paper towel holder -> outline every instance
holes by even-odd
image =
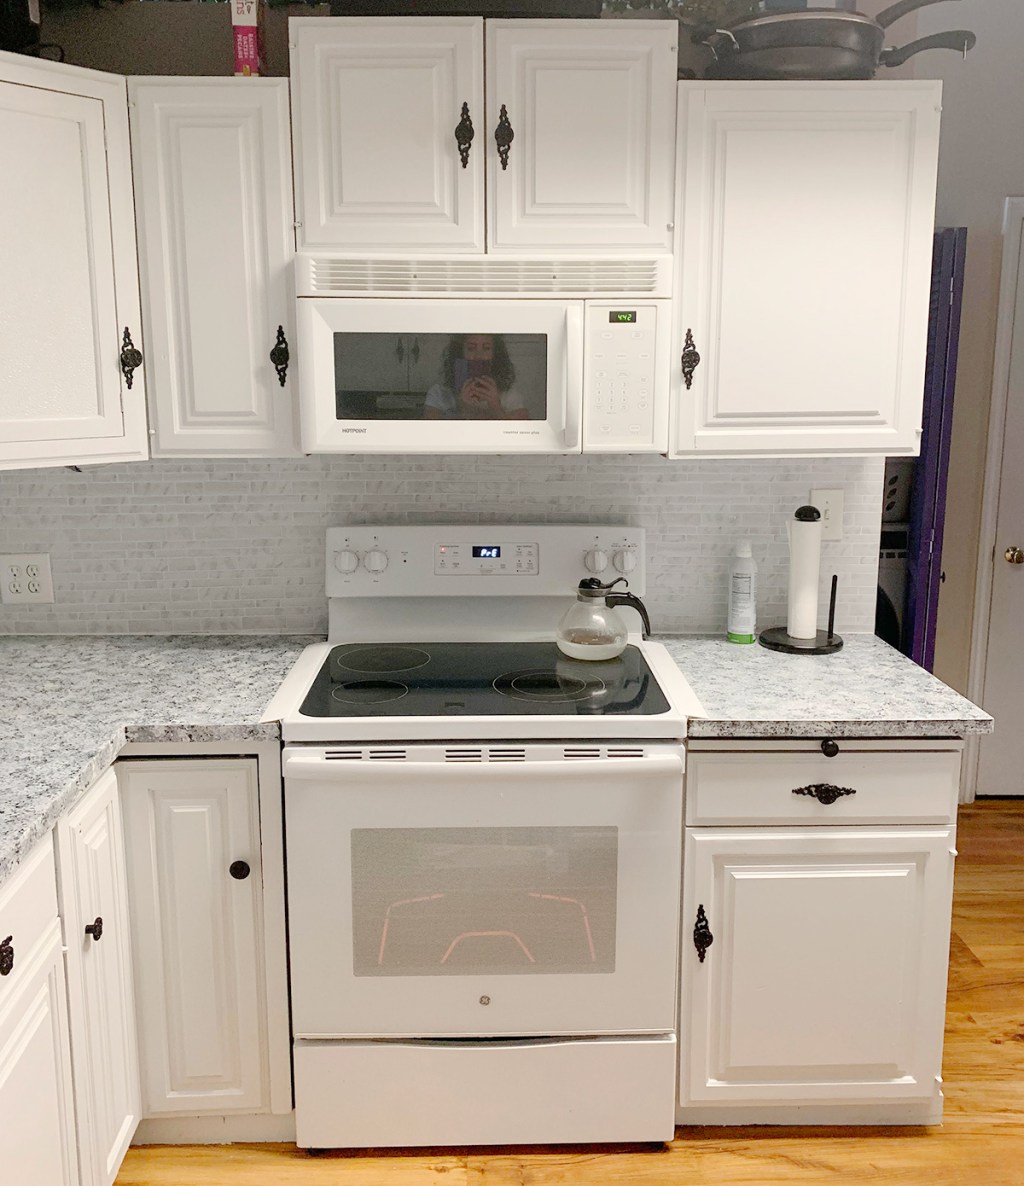
[[[772,627],[761,632],[758,640],[760,644],[770,650],[794,654],[821,655],[834,653],[843,647],[843,638],[834,632],[834,623],[838,581],[838,574],[833,574],[832,578],[829,604],[828,627],[826,631],[818,630],[813,638],[804,639],[791,636],[784,626]]]

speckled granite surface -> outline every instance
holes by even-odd
[[[267,740],[280,736],[276,725],[259,723],[264,708],[305,645],[323,639],[294,636],[99,636],[0,637],[0,883],[93,780],[111,763],[124,742]],[[839,654],[822,658],[784,656],[756,646],[734,646],[718,638],[661,637],[709,713],[707,719],[690,721],[692,738],[811,736],[908,737],[959,736],[990,731],[988,716],[873,636],[851,636]]]
[[[660,637],[699,697],[707,713],[707,719],[689,721],[689,738],[781,737],[948,737],[991,732],[992,720],[986,713],[873,635],[848,635],[840,652],[826,656],[793,656],[770,651],[758,645],[735,645],[718,638]]]
[[[150,742],[194,740],[265,740],[279,737],[277,725],[259,723],[262,710],[305,645],[318,639],[294,636],[178,636],[55,637],[0,638],[0,881],[4,880],[62,813],[111,762],[125,741]]]

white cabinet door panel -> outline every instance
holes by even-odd
[[[829,453],[860,452],[911,453],[918,448],[926,346],[938,133],[938,83],[724,83],[680,86],[680,151],[677,273],[679,357],[689,328],[701,358],[688,391],[675,367],[676,451]]]
[[[296,454],[293,261],[293,222],[287,80],[253,78],[240,88],[234,79],[141,79],[129,82],[147,342],[150,356],[150,396],[155,430],[154,455],[292,455]],[[269,357],[280,326],[292,353],[283,385]]]
[[[120,773],[128,859],[144,1115],[265,1111],[269,1092],[262,934],[262,888],[256,762],[247,759],[121,763]],[[229,871],[235,861],[245,861],[251,871],[240,879]]]
[[[607,253],[644,250],[668,251],[671,245],[674,103],[677,29],[661,22],[596,22],[508,21],[487,22],[487,159],[489,248],[496,251],[534,249]],[[503,169],[493,139],[503,105],[515,136]]]
[[[4,353],[0,368],[0,468],[146,456],[144,372],[135,370],[130,390],[120,371],[120,356],[126,327],[136,348],[141,346],[125,87],[123,78],[0,53],[0,140],[6,160],[18,162],[0,175],[0,256],[3,260],[3,283],[0,287],[0,323],[4,328]]]
[[[117,779],[110,769],[57,826],[59,873],[67,962],[67,973],[76,1101],[78,1115],[83,1186],[111,1186],[139,1121],[140,1103],[126,880]],[[97,922],[101,928],[98,939],[94,938]]]
[[[486,140],[483,105],[482,19],[470,18],[295,20],[291,25],[293,109],[296,149],[296,204],[299,222],[298,244],[301,250],[342,249],[349,251],[399,252],[427,247],[456,251],[484,250],[483,155]],[[462,163],[454,135],[465,102],[476,132],[466,167]]]
[[[21,991],[0,1010],[0,1121],[4,1180],[19,1186],[79,1186],[64,977],[59,925],[54,917],[50,941],[37,949]]]
[[[814,1102],[930,1098],[940,1073],[953,865],[953,828],[689,830],[686,838],[681,1025],[685,1056],[680,1081],[681,1102]],[[714,939],[701,962],[692,936],[701,906]]]

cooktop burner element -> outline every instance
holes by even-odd
[[[387,680],[362,680],[335,684],[331,690],[331,699],[345,704],[360,705],[378,704],[397,700],[408,694],[409,688],[400,682]]]
[[[415,669],[429,663],[430,655],[419,648],[395,645],[370,645],[343,649],[344,653],[337,658],[337,666],[350,671],[381,674],[401,672]]]
[[[561,655],[554,643],[418,643],[400,646],[388,644],[347,644],[333,647],[305,696],[299,712],[306,717],[400,717],[638,715],[653,716],[671,711],[640,649],[631,645],[617,658],[600,662],[573,660]],[[353,672],[371,672],[400,678],[353,678]]]
[[[606,690],[606,685],[598,678],[580,678],[576,676],[552,671],[512,672],[501,676],[493,682],[494,689],[503,695],[516,699],[542,700],[548,703],[569,702],[596,695]]]

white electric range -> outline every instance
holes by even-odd
[[[644,536],[633,527],[504,526],[342,527],[327,532],[329,641],[306,649],[265,714],[282,722],[297,1138],[303,1147],[647,1141],[671,1138],[675,1113],[677,944],[686,720],[701,707],[663,646],[634,636],[622,656],[598,663],[566,658],[554,646],[554,629],[583,576],[628,574],[631,592],[644,593]]]

